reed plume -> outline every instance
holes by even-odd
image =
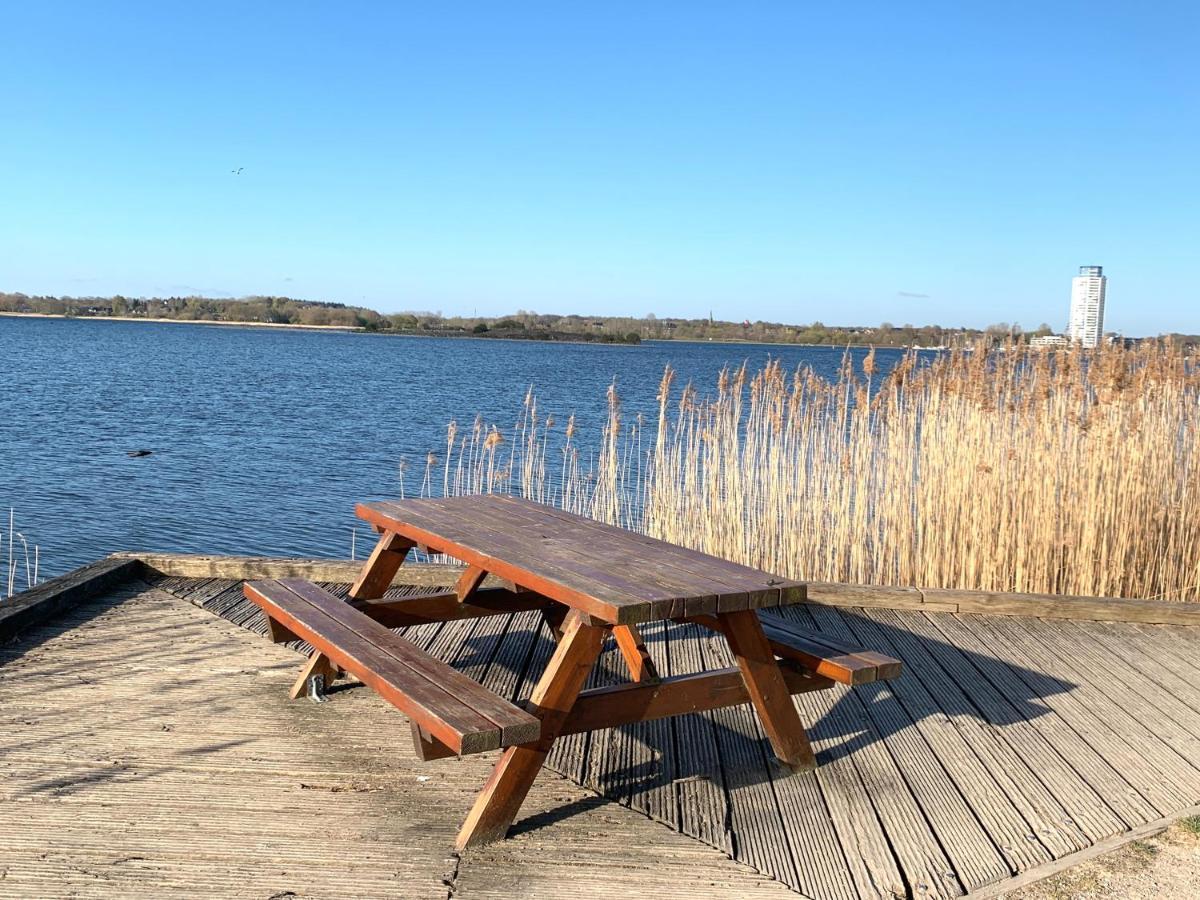
[[[1043,593],[1198,600],[1200,590],[1200,370],[1179,349],[1165,345],[1040,354],[1013,343],[992,351],[982,346],[929,358],[912,351],[882,378],[873,352],[857,372],[848,353],[835,381],[822,379],[805,366],[789,373],[776,361],[759,370],[723,369],[709,395],[689,383],[678,390],[670,368],[659,385],[657,418],[624,420],[615,384],[609,388],[607,418],[593,452],[583,453],[574,416],[562,432],[538,423],[536,400],[530,391],[512,444],[501,447],[481,423],[456,446],[451,427],[443,481],[447,493],[510,492],[786,576],[810,580]],[[559,471],[549,476],[546,460],[555,460]],[[552,439],[562,452],[546,454]],[[643,440],[647,421],[656,433]]]

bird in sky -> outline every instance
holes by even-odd
[[[238,167],[237,169],[231,170],[231,173],[236,175],[240,175],[243,170],[244,167]]]

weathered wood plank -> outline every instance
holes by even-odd
[[[1123,775],[1119,760],[1112,762],[1096,748],[1096,738],[1105,746],[1114,737],[1109,730],[1098,731],[1086,718],[1075,718],[1076,706],[1058,695],[1069,689],[1069,685],[1025,669],[1002,641],[989,635],[980,635],[965,625],[956,615],[930,615],[929,620],[950,643],[969,656],[971,663],[979,672],[1050,746],[1096,791],[1128,827],[1135,827],[1159,817],[1159,810]]]
[[[918,897],[960,897],[965,891],[894,757],[866,709],[860,691],[840,685],[830,692],[801,696],[801,709],[807,704],[831,703],[830,709],[813,728],[814,738],[829,732],[831,741],[839,737],[874,809],[875,816],[905,880],[907,891],[897,892]],[[781,614],[845,642],[855,640],[841,614],[835,609],[807,606],[781,610]],[[873,843],[871,818],[846,811],[847,820],[836,827],[847,857],[861,846],[868,849]],[[889,885],[888,863],[875,852],[863,855],[870,884]],[[883,890],[869,891],[860,886],[863,896],[888,895]],[[826,764],[819,752],[818,778]],[[835,788],[821,784],[827,798]],[[832,810],[836,808],[835,801],[829,801]]]
[[[678,798],[678,829],[684,833],[715,847],[732,857],[734,853],[733,836],[726,824],[729,819],[728,800],[724,773],[716,736],[716,724],[711,715],[687,715],[670,720],[678,753],[676,762],[675,787]],[[702,643],[710,633],[693,624],[669,625],[671,664],[669,670],[673,676],[707,670],[707,661],[701,651]]]
[[[1005,788],[1016,788],[1009,778],[1005,784],[998,783],[994,774],[979,756],[980,747],[973,747],[970,737],[978,737],[976,733],[964,734],[931,696],[920,676],[912,667],[924,661],[905,653],[910,665],[900,677],[890,682],[898,698],[964,798],[973,810],[1012,873],[1046,861],[1053,856],[1032,829]],[[892,644],[893,632],[869,617],[869,610],[864,610],[862,614],[850,617],[849,624],[862,643],[880,647],[892,654],[902,653],[900,649]]]
[[[951,622],[973,632],[992,654],[1006,663],[1032,694],[1059,716],[1118,772],[1155,811],[1147,819],[1159,818],[1165,810],[1187,805],[1189,792],[1131,746],[1131,741],[1145,740],[1137,732],[1145,730],[1136,725],[1133,734],[1122,724],[1109,718],[1113,706],[1107,701],[1098,706],[1091,701],[1094,693],[1081,684],[1079,676],[1039,653],[1023,637],[991,626],[1003,620],[961,614],[938,624],[953,633]],[[1137,798],[1126,796],[1127,808],[1137,807]]]
[[[1022,757],[1028,767],[1043,783],[1061,805],[1064,814],[1061,820],[1062,828],[1079,828],[1089,844],[1122,832],[1128,827],[1088,782],[1026,718],[1026,713],[986,678],[979,666],[987,667],[995,661],[990,658],[981,661],[968,651],[950,644],[924,612],[892,611],[897,626],[921,639],[925,651],[935,658],[951,683],[957,685],[978,711],[979,715],[1011,749]],[[1046,710],[1038,708],[1033,714],[1042,715]]]
[[[1056,648],[1043,632],[1042,623],[1031,620],[1023,622],[1019,632],[1023,648],[1049,671],[1078,681],[1077,693],[1086,699],[1092,709],[1103,711],[1107,722],[1119,731],[1145,762],[1152,764],[1177,785],[1190,804],[1200,799],[1200,771],[1189,759],[1200,757],[1200,742],[1165,716],[1154,716],[1148,724],[1144,719],[1145,700],[1132,690],[1112,671],[1096,672],[1078,658],[1089,651],[1084,647]],[[995,628],[1013,634],[1013,621],[1001,617],[990,620]]]
[[[957,784],[947,773],[941,756],[933,750],[926,738],[927,729],[919,728],[908,710],[895,693],[907,676],[898,679],[859,686],[855,690],[901,771],[912,792],[935,831],[960,881],[970,890],[1001,880],[1011,874],[1009,865],[977,818],[973,807],[961,793]],[[853,641],[864,644],[864,637],[856,626],[865,620],[847,610],[840,618],[851,631]],[[827,607],[810,607],[815,617],[821,611],[828,617],[841,613]]]
[[[11,640],[25,630],[54,617],[78,604],[137,576],[142,568],[137,561],[119,557],[110,557],[46,581],[0,602],[0,642]]]
[[[865,610],[863,615],[886,629],[896,651],[902,654],[921,685],[962,736],[1003,793],[1019,812],[1027,832],[1023,836],[1028,844],[1036,838],[1054,858],[1060,858],[1088,846],[1091,841],[1072,821],[1066,809],[1022,757],[987,723],[979,708],[943,667],[923,639],[901,623],[898,612],[890,610]],[[1022,861],[1019,870],[1031,867],[1029,861]],[[908,613],[911,618],[924,614]]]

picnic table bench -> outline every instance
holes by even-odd
[[[799,771],[816,767],[815,757],[792,699],[792,694],[892,678],[900,673],[900,662],[802,628],[771,610],[806,601],[806,585],[536,503],[498,495],[358,504],[356,512],[381,534],[345,601],[302,579],[248,581],[243,591],[267,616],[273,641],[306,640],[314,649],[292,689],[292,696],[318,691],[345,672],[354,676],[410,717],[417,754],[424,759],[504,749],[458,835],[458,849],[503,838],[558,736],[751,702],[779,761]],[[524,709],[507,701],[390,630],[402,626],[523,611],[540,610],[558,642]],[[693,623],[724,635],[736,662],[735,667],[671,677],[660,677],[638,631],[638,624],[664,620]],[[452,589],[399,598],[383,596],[413,548],[454,557],[466,566]],[[628,684],[583,690],[610,633],[632,677]],[[500,587],[482,587],[489,574],[500,580]]]

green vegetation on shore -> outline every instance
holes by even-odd
[[[642,318],[544,314],[522,311],[503,317],[448,317],[436,312],[403,312],[385,315],[374,310],[337,303],[299,300],[287,297],[255,296],[239,299],[217,299],[193,296],[161,298],[31,296],[19,293],[0,293],[0,312],[19,312],[81,317],[98,316],[357,328],[371,332],[441,336],[463,336],[622,343],[637,343],[645,339],[662,340],[738,341],[804,344],[942,347],[964,345],[988,335],[998,338],[1023,334],[1018,326],[998,325],[982,330],[927,325],[829,326],[816,322],[806,325],[746,321],[739,323],[706,318],[658,318],[652,314]],[[1032,335],[1049,333],[1049,326],[1043,326]]]
[[[636,344],[643,340],[673,340],[772,343],[808,345],[953,348],[971,346],[979,341],[1024,343],[1030,338],[1053,333],[1047,323],[1030,332],[1015,324],[999,323],[983,329],[884,323],[877,326],[774,323],[761,321],[728,322],[712,318],[659,318],[652,314],[641,318],[546,314],[520,310],[506,317],[444,316],[439,312],[414,311],[385,314],[370,309],[331,302],[301,300],[275,296],[254,296],[238,299],[217,299],[195,296],[159,298],[33,296],[0,292],[0,312],[87,317],[107,317],[349,328],[371,332],[412,335]],[[1183,344],[1197,344],[1196,336],[1169,335]]]

